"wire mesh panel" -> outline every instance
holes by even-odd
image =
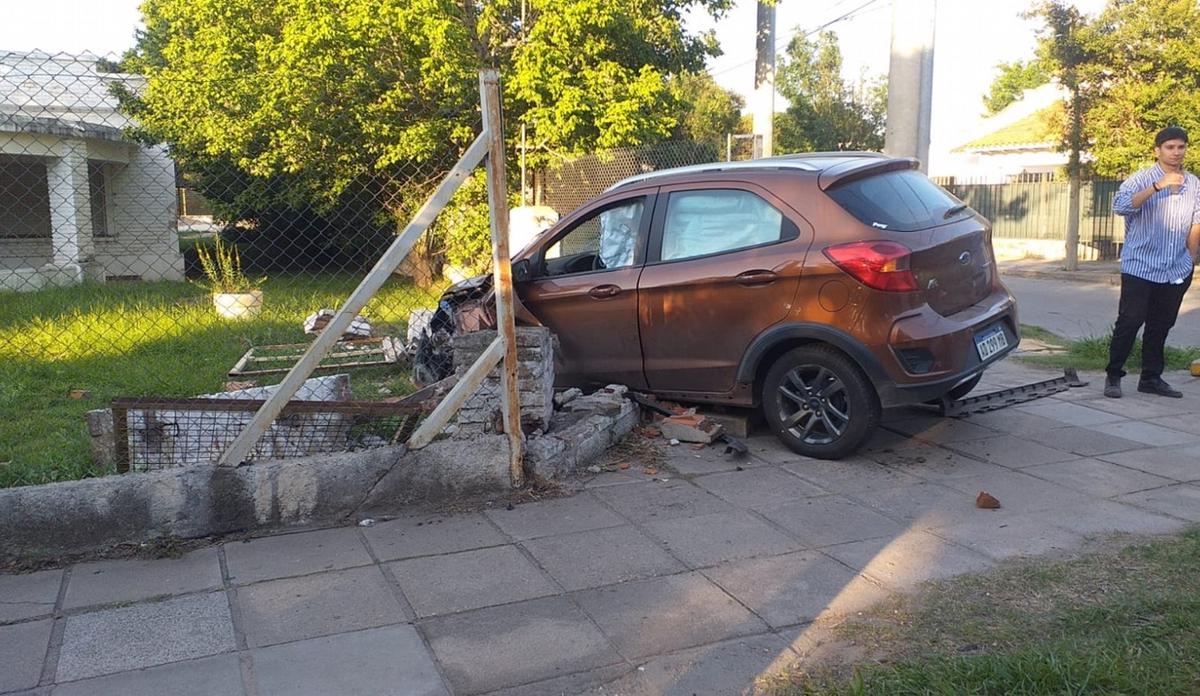
[[[92,453],[87,415],[123,398],[128,447],[148,449],[141,462],[207,462],[214,447],[236,435],[245,411],[207,408],[142,408],[127,399],[186,401],[217,394],[237,402],[264,398],[252,391],[276,385],[411,219],[482,129],[476,73],[447,76],[437,94],[413,92],[400,67],[378,64],[368,73],[314,73],[268,64],[238,66],[219,80],[145,60],[135,65],[112,56],[0,52],[0,487],[108,474],[117,465]],[[335,377],[345,385],[336,395],[302,388],[295,400],[330,404],[395,401],[454,373],[449,337],[461,325],[488,320],[487,284],[465,287],[439,312],[443,292],[454,283],[491,271],[491,247],[484,171],[474,172],[400,266],[366,305],[314,377]],[[333,409],[286,431],[289,443],[303,437],[348,448],[389,440],[400,430],[399,416]],[[240,123],[286,107],[268,87],[286,80],[293,92],[308,97],[304,113],[278,113],[278,130],[247,131]],[[150,455],[151,444],[173,432],[175,456]],[[308,447],[291,444],[271,451],[296,453]]]

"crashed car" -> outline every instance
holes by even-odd
[[[878,426],[882,408],[962,397],[976,385],[985,369],[1012,351],[1019,341],[1015,301],[1000,280],[994,260],[989,222],[918,171],[918,161],[869,153],[819,153],[655,171],[621,181],[550,228],[514,256],[513,273],[519,318],[544,324],[557,335],[556,387],[616,384],[676,401],[761,409],[766,422],[782,442],[799,454],[822,459],[841,459],[858,449]],[[495,326],[487,277],[454,286],[445,293],[430,328],[445,334]],[[430,373],[449,370],[430,355]]]

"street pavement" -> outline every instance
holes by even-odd
[[[735,461],[714,448],[669,447],[666,464],[650,476],[638,465],[586,478],[574,496],[454,514],[421,514],[362,527],[313,530],[214,545],[171,559],[98,561],[0,579],[0,692],[61,696],[385,694],[737,694],[790,664],[802,664],[828,646],[828,621],[929,581],[986,570],[1017,556],[1063,557],[1115,532],[1151,535],[1177,532],[1200,518],[1200,381],[1181,374],[1167,376],[1186,396],[1176,401],[1137,394],[1130,379],[1126,399],[1104,400],[1098,374],[1089,386],[1008,409],[951,421],[914,407],[887,414],[884,427],[861,454],[840,462],[809,460],[792,454],[770,437],[752,437],[750,456]],[[1049,373],[1006,361],[987,373],[982,390],[1046,379]],[[1000,510],[977,509],[973,503],[982,489],[1002,501]]]

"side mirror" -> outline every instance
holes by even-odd
[[[531,264],[528,258],[513,262],[511,267],[512,271],[512,277],[514,282],[523,282],[529,280],[532,275]]]

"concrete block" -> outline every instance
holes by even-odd
[[[574,598],[587,614],[591,616],[621,654],[634,659],[715,642],[734,637],[763,633],[768,629],[763,622],[697,572],[625,583],[575,593]]]
[[[7,575],[0,575],[0,617],[0,624],[52,614],[62,580],[63,570],[49,570],[34,573]]]
[[[55,686],[54,696],[160,696],[167,694],[174,696],[207,696],[222,695],[239,696],[244,694],[239,660],[236,654],[225,654],[141,670],[131,671]]]
[[[523,545],[546,571],[568,591],[585,589],[654,576],[673,574],[687,569],[634,527],[621,526],[546,537],[524,542]]]
[[[587,494],[572,497],[547,500],[519,505],[510,510],[488,510],[484,513],[508,535],[518,540],[621,525],[627,522]]]
[[[464,613],[423,622],[421,627],[456,693],[468,695],[535,682],[621,662],[621,657],[587,617],[564,597],[551,597]]]
[[[194,551],[179,558],[170,558],[146,560],[111,560],[80,564],[73,569],[64,602],[64,608],[70,609],[94,605],[122,603],[220,588],[223,584],[216,548],[208,548]]]
[[[224,593],[217,592],[67,617],[55,681],[69,681],[197,658],[236,650],[228,603]]]
[[[761,413],[754,411],[745,411],[734,413],[721,413],[703,409],[699,409],[698,414],[720,425],[726,433],[735,437],[744,438],[748,437],[757,430],[764,430],[766,425],[762,423]]]
[[[49,619],[41,620],[0,627],[0,651],[3,667],[0,671],[0,692],[31,688],[38,685],[51,634],[53,621]]]
[[[664,418],[658,425],[664,438],[670,440],[674,439],[682,442],[701,443],[706,444],[710,443],[723,432],[723,428],[716,423],[699,416],[691,415],[681,415]]]
[[[464,552],[449,555],[418,558],[394,562],[389,566],[417,615],[423,617],[446,614],[554,594],[557,590],[549,580],[512,545]]]
[[[224,545],[230,579],[234,584],[245,584],[260,581],[371,564],[372,560],[354,527],[301,532],[264,537]]]
[[[780,554],[798,550],[802,544],[748,512],[739,510],[735,512],[656,521],[645,524],[648,533],[659,540],[676,557],[692,568],[704,567],[735,559]]]
[[[379,568],[375,565],[300,577],[269,581],[241,588],[236,591],[236,600],[242,614],[243,629],[250,647],[258,647],[295,640],[406,622],[408,618]]]
[[[485,493],[494,493],[510,489],[511,483],[508,460],[508,443],[505,435],[485,435],[469,440],[469,446],[458,440],[439,440],[409,454],[402,463],[387,471],[369,493],[361,507],[362,514],[373,514],[397,510],[408,504]]]
[[[363,530],[368,543],[378,558],[384,561],[431,555],[445,554],[510,543],[509,539],[495,528],[482,514],[471,513],[455,515],[431,515],[411,516],[375,525]]]
[[[257,693],[261,696],[325,696],[331,694],[379,694],[402,693],[408,696],[448,696],[448,692],[427,649],[412,625],[399,625],[300,641],[253,651],[254,673]]]

